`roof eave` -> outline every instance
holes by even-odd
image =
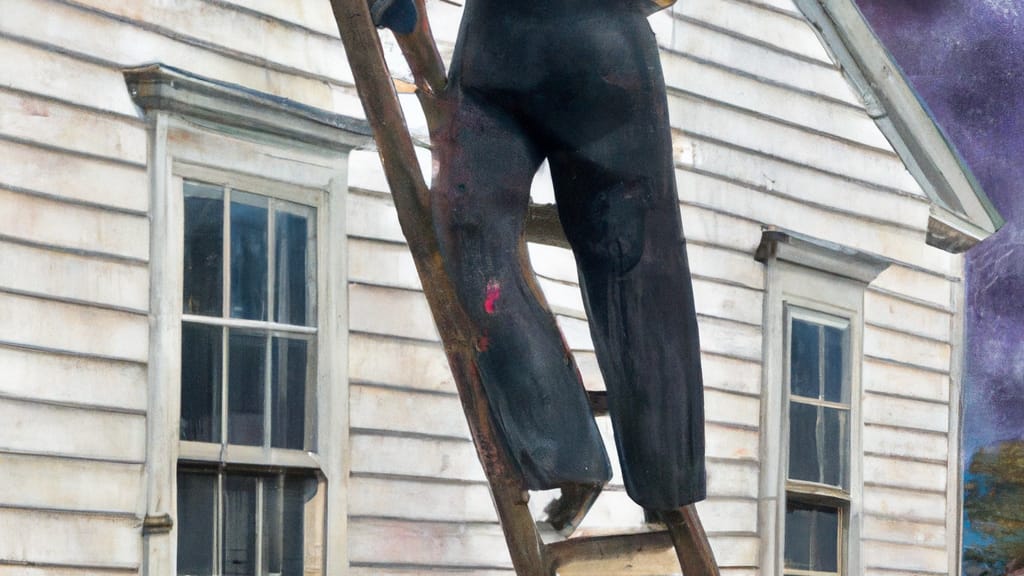
[[[932,203],[927,240],[928,244],[956,254],[964,251],[998,230],[1004,222],[966,164],[937,124],[892,57],[874,33],[853,0],[795,0],[796,4],[815,27],[864,102],[869,113],[906,165]]]

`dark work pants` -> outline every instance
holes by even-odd
[[[443,155],[433,210],[446,268],[453,278],[460,301],[478,327],[477,358],[492,414],[511,454],[531,489],[548,489],[571,483],[604,483],[610,476],[610,467],[575,366],[534,279],[522,237],[533,176],[545,157],[550,164],[561,222],[574,251],[599,364],[608,389],[610,410],[627,490],[633,499],[649,509],[668,510],[702,499],[705,495],[703,401],[697,323],[677,200],[666,100],[656,44],[646,20],[622,2],[538,0],[477,0],[467,6],[450,80],[457,101],[453,120],[437,141]]]

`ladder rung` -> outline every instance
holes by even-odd
[[[559,575],[564,576],[590,574],[662,574],[676,572],[679,568],[673,549],[673,545],[668,531],[659,531],[579,537],[552,543],[546,546],[546,553],[551,565],[557,567]],[[640,562],[640,557],[648,558],[655,554],[663,554],[665,562]]]
[[[607,391],[592,391],[588,390],[587,393],[589,402],[591,409],[595,416],[602,416],[609,413]]]

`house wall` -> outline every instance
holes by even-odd
[[[199,74],[335,111],[359,109],[328,4],[320,1],[256,2],[193,1],[163,2],[4,0],[0,12],[0,248],[0,575],[137,574],[143,568],[141,526],[146,504],[145,466],[150,293],[149,270],[149,181],[147,177],[147,126],[130,99],[120,68],[158,61]]]
[[[145,508],[146,367],[150,289],[146,126],[127,94],[119,68],[155,61],[343,114],[362,115],[325,0],[181,0],[173,2],[6,0],[0,23],[0,347],[0,574],[131,574],[142,570],[141,518]],[[953,570],[946,552],[948,495],[950,405],[961,259],[924,245],[929,205],[791,0],[683,0],[672,10],[651,17],[663,54],[674,132],[680,200],[700,316],[706,386],[710,499],[699,508],[725,575],[756,574],[759,561],[758,500],[764,268],[752,258],[764,225],[773,225],[890,258],[895,263],[869,287],[865,299],[863,388],[864,508],[862,555],[867,574],[944,573]],[[354,576],[393,576],[426,573],[510,574],[509,560],[455,391],[374,153],[352,153],[349,210],[351,469],[349,492],[349,555]],[[601,385],[568,251],[533,245],[530,255],[589,386]],[[643,516],[615,479],[583,527],[590,531],[639,527]],[[438,0],[428,1],[443,53],[452,51],[459,9]],[[549,184],[539,178],[535,196],[550,200]],[[422,122],[411,114],[415,132],[423,134]],[[538,513],[548,495],[536,495]]]

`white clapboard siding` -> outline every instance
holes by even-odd
[[[135,107],[125,86],[123,75],[116,69],[79,59],[44,48],[21,43],[16,40],[0,37],[0,62],[4,62],[5,74],[3,80],[4,86],[57,99],[73,102],[80,105],[131,117],[137,117]]]
[[[832,174],[782,158],[772,156],[693,134],[676,132],[674,139],[677,165],[699,172],[731,180],[756,189],[758,193],[781,195],[871,220],[895,224],[919,231],[926,230],[928,216],[928,203],[921,195],[870,186],[852,177]],[[693,185],[690,181],[680,180],[679,186]]]
[[[772,83],[793,88],[811,94],[818,94],[828,99],[839,101],[853,106],[862,107],[862,102],[843,77],[832,68],[816,62],[809,62],[789,54],[766,49],[751,39],[736,36],[709,26],[699,21],[674,19],[668,23],[665,32],[659,34],[658,41],[665,47],[698,59],[736,70],[740,74],[763,79]]]
[[[930,401],[943,403],[949,401],[950,387],[949,377],[943,373],[922,371],[918,369],[869,358],[862,363],[862,385],[865,390],[891,395],[908,396]]]
[[[944,545],[946,537],[946,528],[944,524],[927,523],[918,521],[912,521],[895,518],[884,518],[868,515],[863,518],[862,533],[865,538],[877,541],[900,543],[931,547]]]
[[[789,198],[764,194],[725,180],[683,170],[676,173],[684,184],[679,190],[681,201],[772,225],[877,254],[922,268],[944,274],[956,273],[948,254],[926,246],[923,241],[923,234],[895,227],[887,227],[877,223],[836,213],[824,207],[815,206]],[[684,218],[688,207],[683,206]]]
[[[724,423],[728,423],[755,428],[759,426],[761,414],[759,398],[746,395],[742,395],[710,389],[706,389],[704,397],[705,416],[707,420]]]
[[[892,570],[920,571],[934,573],[945,573],[949,568],[948,564],[949,554],[944,546],[929,547],[865,540],[862,545],[862,554],[867,566]]]
[[[318,0],[293,0],[287,3],[282,3],[276,0],[223,0],[223,2],[254,11],[268,18],[274,18],[317,33],[333,37],[338,37],[338,32],[329,3],[325,3]]]
[[[445,354],[439,343],[394,340],[383,336],[355,333],[349,335],[349,376],[351,380],[429,391],[455,393],[455,387]]]
[[[866,146],[784,123],[710,100],[672,91],[669,100],[670,114],[673,126],[706,138],[727,142],[768,155],[787,159],[834,174],[860,179],[879,185],[912,193],[918,189],[918,185],[893,153]]]
[[[949,421],[949,410],[948,405],[941,403],[925,402],[914,399],[879,395],[872,393],[864,394],[862,405],[865,423],[869,423],[894,426],[901,426],[916,429],[943,433],[948,431]]]
[[[756,462],[718,459],[709,459],[706,464],[708,493],[712,496],[718,496],[728,498],[756,498],[758,494],[759,470]]]
[[[890,266],[872,282],[871,287],[880,290],[910,298],[948,310],[951,302],[954,283],[947,279],[934,274],[930,274],[926,271],[902,266]],[[960,265],[953,264],[957,269],[957,275],[961,274]]]
[[[80,568],[53,566],[34,566],[18,565],[8,566],[0,565],[0,576],[80,576],[83,572]],[[138,569],[133,566],[125,568],[105,568],[89,567],[88,572],[89,576],[124,576],[138,573]]]
[[[353,435],[351,441],[351,468],[354,474],[373,474],[393,477],[406,476],[482,483],[485,478],[472,443],[458,440],[415,438],[388,436],[359,433]]]
[[[0,398],[0,422],[4,422],[4,434],[0,435],[0,452],[14,452],[74,456],[134,463],[142,462],[145,456],[145,417],[140,415],[104,412],[5,399]]]
[[[683,200],[681,211],[684,233],[691,241],[735,251],[742,254],[748,254],[753,259],[754,252],[761,240],[762,226],[758,221],[736,214],[727,213],[716,208],[712,205],[706,206],[690,201]],[[681,190],[680,194],[681,198],[687,193]]]
[[[944,432],[928,432],[905,428],[899,428],[866,424],[863,431],[863,447],[865,452],[879,455],[916,458],[941,462],[946,460],[948,449],[948,438]]]
[[[949,342],[951,338],[951,314],[947,311],[914,304],[891,296],[869,291],[865,295],[865,313],[866,321],[872,324],[891,329],[900,330],[936,340]]]
[[[946,500],[944,494],[925,493],[918,491],[906,489],[872,487],[864,490],[864,504],[863,509],[865,514],[883,516],[888,518],[913,519],[927,521],[944,522],[946,518]]]
[[[756,536],[758,515],[756,499],[733,499],[719,498],[711,495],[708,499],[697,503],[696,506],[705,530],[713,535],[724,533],[734,534],[745,533]]]
[[[0,508],[0,557],[7,562],[16,562],[85,568],[88,574],[92,567],[100,571],[104,568],[131,568],[139,565],[141,552],[138,520],[130,517],[114,517],[98,515],[79,515],[75,514]]]
[[[409,391],[357,385],[353,385],[350,390],[351,424],[353,428],[400,432],[430,437],[469,439],[469,431],[461,410],[461,405],[457,396],[420,393]]]
[[[61,152],[13,142],[0,140],[0,156],[6,160],[0,167],[0,184],[76,201],[126,210],[142,212],[148,209],[147,181],[145,167],[131,166],[76,156]],[[134,251],[145,253],[145,247]],[[46,212],[57,212],[52,207]],[[14,212],[13,208],[2,212]],[[128,223],[122,226],[132,229]],[[6,195],[2,201],[9,201]],[[6,231],[9,227],[0,228]]]
[[[145,129],[140,121],[91,111],[50,100],[28,95],[8,92],[0,89],[0,134],[8,137],[61,148],[85,154],[99,156],[137,164],[145,164],[147,147]]]
[[[408,247],[404,244],[376,242],[354,238],[348,242],[348,278],[352,282],[388,287],[403,288],[413,290],[421,290],[421,284]]]
[[[881,485],[902,488],[918,489],[923,491],[942,492],[946,490],[946,472],[947,467],[945,463],[929,463],[908,461],[904,459],[897,459],[866,455],[863,461],[863,474],[866,481],[874,485]]]
[[[30,347],[37,347],[139,362],[146,362],[148,355],[149,326],[147,317],[143,315],[95,308],[73,304],[53,302],[42,299],[0,292],[0,341]]]
[[[259,54],[259,59],[241,59],[211,51],[205,47],[167,36],[161,33],[129,25],[118,19],[47,0],[17,0],[5,8],[5,17],[0,23],[0,32],[23,35],[26,30],[32,30],[32,39],[67,51],[124,66],[139,65],[156,61],[220,80],[231,82],[329,110],[331,103],[331,93],[327,84],[320,77],[280,71],[267,67],[266,62],[273,50],[269,47]],[[340,82],[351,82],[351,78],[338,77],[330,80]],[[344,61],[339,52],[337,61]]]
[[[743,428],[707,421],[705,426],[706,434],[706,453],[709,458],[749,460],[757,460],[759,452],[759,432],[753,429]]]
[[[349,515],[357,517],[375,517],[416,521],[498,523],[488,486],[484,484],[449,483],[400,479],[384,479],[355,476],[349,480],[349,489],[360,497],[350,498]]]
[[[149,304],[149,280],[148,269],[142,264],[102,259],[49,249],[0,241],[0,289],[4,289],[88,303],[145,311]]]
[[[480,569],[491,569],[512,567],[500,527],[495,524],[429,523],[394,520],[353,518],[349,523],[349,557],[354,566],[395,565],[423,565],[437,567],[460,567]]]
[[[944,372],[949,370],[951,357],[950,343],[928,339],[874,326],[866,325],[864,332],[864,355],[872,357],[904,363],[928,369]]]
[[[747,254],[736,252],[711,245],[705,245],[690,241],[687,245],[687,252],[691,273],[694,277],[710,279],[718,279],[756,290],[762,290],[764,286],[764,269],[763,265],[755,261],[751,254]]]
[[[892,152],[892,148],[875,124],[859,107],[827,100],[817,96],[738,74],[734,71],[676,54],[666,54],[662,59],[666,84],[673,88],[769,117],[872,147]]]
[[[675,14],[704,23],[740,36],[749,38],[772,48],[791,53],[820,62],[826,66],[834,66],[827,51],[806,21],[794,15],[787,15],[761,8],[754,3],[735,0],[721,0],[714,2],[694,2],[680,3],[674,10]]]
[[[203,42],[206,50],[221,50],[251,57],[257,55],[270,63],[311,74],[352,83],[352,78],[340,39],[320,34],[311,34],[253,12],[203,0],[180,0],[173,3],[161,2],[143,2],[127,4],[116,0],[82,0],[79,4],[111,16],[127,20],[139,27],[153,27],[174,32],[176,36]]]
[[[448,574],[455,576],[516,576],[511,566],[503,570],[499,568],[483,570],[476,568],[455,568],[447,565],[441,569],[433,570],[426,568],[404,568],[397,566],[378,566],[374,565],[362,566],[355,565],[346,572],[349,576],[416,576]]]
[[[382,240],[391,242],[406,243],[400,227],[394,205],[391,199],[385,196],[353,192],[348,195],[346,206],[347,212],[347,231],[350,237]]]
[[[761,390],[761,367],[760,362],[710,354],[706,352],[702,356],[703,377],[705,390],[721,390],[746,395],[759,395]]]
[[[439,337],[425,297],[421,292],[388,288],[358,284],[352,284],[349,289],[350,329],[354,331],[388,335],[423,340],[438,341]]]
[[[124,464],[62,459],[53,457],[0,453],[0,469],[4,470],[0,477],[0,506],[30,507],[54,510],[133,514],[138,510],[142,498],[143,476],[142,466],[138,464]],[[92,487],[102,487],[102,489],[87,489]]]
[[[146,409],[146,371],[144,366],[130,362],[119,362],[54,354],[45,352],[14,348],[0,347],[0,395],[7,397],[30,399],[81,406],[94,406],[141,412]]]

